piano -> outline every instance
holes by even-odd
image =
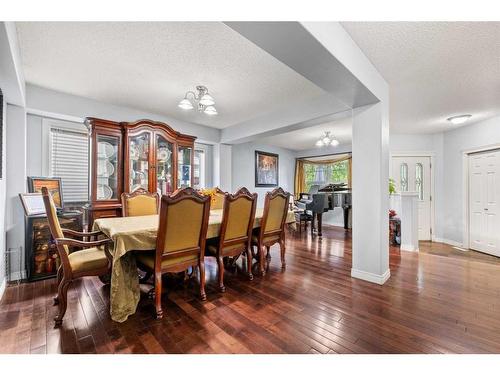
[[[344,228],[349,229],[349,218],[352,206],[352,196],[351,189],[344,183],[339,184],[329,184],[322,186],[316,185],[312,185],[308,193],[300,193],[300,198],[296,202],[297,207],[305,211],[309,211],[313,214],[312,226],[312,230],[316,219],[318,226],[318,235],[322,237],[322,219],[323,213],[338,207],[343,209],[344,223]]]

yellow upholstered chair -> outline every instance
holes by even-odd
[[[289,204],[290,193],[286,192],[281,188],[277,188],[272,191],[266,193],[263,214],[260,227],[254,231],[252,238],[252,247],[257,247],[257,252],[256,256],[260,263],[260,269],[263,276],[265,274],[264,263],[265,263],[264,246],[267,250],[267,255],[269,255],[270,247],[274,244],[278,243],[280,248],[282,268],[286,267],[285,256],[285,225]]]
[[[207,245],[206,255],[216,257],[218,265],[218,280],[220,289],[223,293],[225,290],[223,279],[224,273],[224,264],[223,259],[227,257],[233,257],[233,263],[244,251],[247,256],[247,269],[250,280],[254,279],[251,270],[252,264],[252,256],[250,247],[250,243],[255,216],[257,193],[252,194],[245,188],[241,188],[234,194],[225,194],[222,220],[219,238],[215,241],[210,241]]]
[[[156,317],[161,319],[163,315],[161,304],[162,282],[162,274],[169,272],[182,272],[191,267],[199,267],[200,273],[200,293],[202,301],[206,299],[205,286],[205,275],[204,258],[206,238],[210,211],[210,197],[199,194],[192,187],[176,190],[171,196],[162,195],[156,248],[155,252],[138,252],[136,256],[138,267],[145,271],[154,273],[154,278]]]
[[[102,277],[109,274],[111,266],[110,255],[100,247],[112,241],[108,238],[92,241],[89,239],[103,234],[100,232],[91,232],[83,233],[61,228],[57,215],[55,206],[51,196],[46,187],[42,187],[42,192],[43,200],[47,215],[51,234],[56,244],[61,264],[57,272],[58,294],[54,300],[54,304],[59,305],[59,312],[55,319],[56,326],[61,324],[67,308],[67,290],[72,281],[78,278],[86,276],[98,276]],[[83,248],[85,249],[69,253],[69,246],[74,246]],[[84,239],[88,238],[90,241],[82,241],[64,237],[67,235]]]
[[[156,193],[151,193],[141,187],[131,193],[122,193],[121,197],[122,203],[123,216],[140,216],[153,215],[158,214],[159,199],[159,195]]]
[[[215,195],[213,200],[211,203],[211,209],[223,209],[224,206],[225,192],[223,191],[218,187],[216,187],[215,190]]]

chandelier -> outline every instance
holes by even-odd
[[[196,106],[197,110],[208,115],[217,115],[217,111],[215,107],[215,101],[208,91],[207,87],[200,85],[196,86],[196,92],[190,91],[186,92],[184,99],[179,102],[178,107],[179,107],[185,110],[192,110]]]
[[[326,131],[324,135],[316,142],[316,146],[319,147],[328,146],[332,146],[334,147],[339,145],[339,141],[332,135],[329,134],[331,133],[330,131]]]

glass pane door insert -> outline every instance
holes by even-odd
[[[150,133],[143,133],[136,136],[129,137],[129,163],[130,167],[129,176],[130,176],[129,183],[129,191],[132,192],[140,188],[147,190],[149,190],[149,160],[150,138]]]
[[[178,188],[182,188],[191,186],[191,158],[192,148],[189,147],[179,146],[178,151],[178,183],[177,181]]]
[[[172,158],[173,149],[173,145],[160,135],[156,135],[156,163],[157,185],[157,192],[161,195],[173,192],[174,188],[173,183],[172,167],[173,163]]]
[[[96,196],[97,200],[105,200],[118,199],[118,153],[119,137],[97,134],[97,185]]]

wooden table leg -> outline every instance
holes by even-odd
[[[318,228],[318,235],[321,236],[322,236],[322,219],[323,213],[319,213],[317,214]]]

